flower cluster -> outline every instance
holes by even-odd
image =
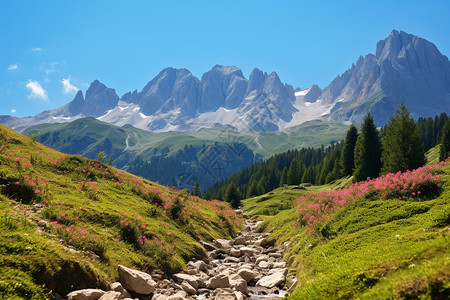
[[[296,199],[295,204],[296,213],[298,217],[297,222],[292,225],[297,226],[303,226],[308,230],[310,235],[315,232],[314,225],[323,219],[331,217],[331,215],[342,207],[352,202],[359,197],[370,197],[375,196],[387,199],[394,198],[411,198],[420,200],[430,195],[434,195],[439,192],[441,188],[440,177],[441,177],[440,170],[445,162],[441,162],[431,166],[427,166],[411,171],[392,173],[370,180],[362,181],[345,187],[339,190],[327,191],[315,193],[308,193],[301,196]]]

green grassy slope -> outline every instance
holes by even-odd
[[[40,124],[29,128],[23,132],[27,137],[37,133],[41,142],[56,149],[75,149],[78,154],[91,157],[102,150],[114,154],[114,159],[118,158],[124,151],[136,154],[156,148],[162,149],[166,147],[170,150],[169,154],[175,153],[186,145],[200,146],[204,143],[211,145],[215,142],[228,144],[238,142],[246,144],[253,151],[267,157],[291,149],[305,147],[317,147],[330,144],[330,142],[341,140],[344,136],[349,127],[341,123],[319,120],[309,121],[281,132],[241,133],[228,126],[201,129],[197,131],[183,132],[166,132],[156,133],[135,128],[128,125],[119,127],[90,118],[85,118],[66,123]],[[128,138],[128,148],[125,146]]]
[[[304,186],[306,189],[296,189],[296,186],[281,187],[263,195],[241,200],[243,206],[242,209],[246,212],[248,216],[252,218],[269,219],[276,215],[282,211],[292,209],[296,198],[307,193],[318,192],[339,188],[350,182],[348,178],[343,178],[326,185],[310,185]]]
[[[168,273],[177,271],[185,267],[185,261],[195,256],[201,256],[204,250],[198,241],[232,237],[241,224],[241,218],[228,206],[220,202],[202,200],[177,190],[167,188],[95,161],[77,156],[67,155],[50,149],[0,125],[0,298],[31,299],[43,299],[50,298],[49,292],[57,292],[64,295],[71,290],[97,286],[105,288],[107,283],[117,280],[117,264],[123,264],[137,269],[151,271],[156,268]]]
[[[382,179],[373,184],[361,183],[359,189],[352,186],[340,189],[344,183],[337,183],[338,189],[333,192],[316,191],[337,188],[332,186],[312,187],[305,191],[299,190],[276,190],[271,193],[244,201],[244,209],[257,218],[259,214],[265,220],[261,227],[272,232],[271,239],[278,245],[289,242],[285,257],[292,272],[296,274],[298,281],[297,289],[289,299],[448,299],[450,291],[450,160],[444,165],[435,165],[431,168],[418,171],[416,175],[410,173],[404,174],[405,178],[401,180],[401,189],[397,190],[395,180]],[[271,216],[271,211],[279,213]],[[295,201],[296,195],[301,195]]]

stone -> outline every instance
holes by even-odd
[[[144,295],[148,295],[152,293],[156,286],[156,282],[152,278],[150,274],[132,269],[126,267],[122,265],[118,265],[119,279],[124,288],[130,291],[140,294]]]
[[[112,283],[109,287],[110,290],[113,291],[120,292],[124,298],[132,298],[130,293],[126,290],[125,290],[120,282],[114,282],[116,283]]]
[[[155,294],[152,299],[153,300],[168,300],[169,297],[165,295],[161,294]]]
[[[230,283],[228,278],[226,275],[220,274],[209,279],[207,283],[207,288],[211,289],[224,288],[228,288],[230,287]]]
[[[286,278],[284,272],[280,271],[267,276],[265,276],[258,280],[259,281],[255,284],[258,286],[260,286],[268,288],[272,288],[278,286],[285,281]]]
[[[232,245],[232,240],[220,239],[218,239],[214,241],[214,245],[216,248],[223,249],[230,248]]]
[[[204,273],[200,273],[200,275],[197,279],[198,287],[201,288],[206,288],[207,286],[207,281],[209,280],[210,276],[208,276],[208,275]]]
[[[99,298],[99,300],[123,300],[124,297],[123,297],[122,293],[115,291],[108,291]]]
[[[251,281],[258,276],[258,273],[250,269],[244,268],[242,269],[240,269],[237,274],[244,279],[247,283]]]
[[[188,283],[189,282],[183,281],[181,284],[181,288],[186,292],[191,295],[195,295],[197,294],[197,290]]]
[[[248,294],[247,286],[247,282],[242,277],[237,274],[234,274],[229,277],[230,286],[236,291],[242,292],[244,294]]]
[[[188,298],[188,294],[183,290],[181,291],[179,291],[175,294],[168,297],[167,300],[184,300]]]
[[[236,296],[234,292],[230,291],[223,290],[219,290],[214,298],[214,300],[236,300]]]
[[[277,262],[273,263],[273,268],[285,268],[286,266],[286,262],[282,261],[284,262]]]
[[[197,290],[199,286],[198,283],[198,279],[195,277],[191,275],[180,273],[176,274],[175,274],[172,276],[175,281],[181,283],[184,281],[185,281],[191,285],[195,290]]]
[[[230,257],[225,258],[224,261],[226,263],[234,263],[236,264],[240,262],[239,258],[230,256]]]
[[[68,300],[97,300],[106,293],[102,290],[98,289],[82,289],[84,290],[80,290],[74,291],[68,294],[67,297]]]
[[[207,265],[204,261],[200,260],[198,260],[192,263],[191,262],[189,263],[200,271],[204,271],[203,272],[207,271],[208,266]]]
[[[213,251],[217,249],[213,244],[212,246],[212,244],[201,241],[200,240],[200,244],[208,251]]]
[[[236,237],[234,241],[234,245],[244,245],[252,238],[248,236],[241,235],[241,236]]]
[[[258,265],[258,267],[265,269],[268,269],[272,267],[272,263],[271,263],[267,261],[261,261]]]
[[[241,247],[240,250],[242,254],[248,254],[249,256],[253,256],[255,254],[255,250],[253,248],[247,247]]]
[[[231,249],[230,250],[230,254],[231,256],[236,257],[236,258],[241,256],[241,251],[238,249],[233,248]]]
[[[272,252],[274,253],[270,253],[269,256],[269,257],[278,258],[282,258],[283,256],[282,254],[277,252]]]
[[[199,269],[194,268],[190,268],[186,270],[186,273],[189,275],[197,275],[199,271],[197,270]]]
[[[257,266],[260,262],[264,261],[268,261],[269,257],[267,255],[264,255],[260,256],[256,259],[255,263]]]
[[[244,300],[245,298],[244,294],[242,292],[238,291],[236,291],[235,294],[236,300]]]

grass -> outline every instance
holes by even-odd
[[[319,192],[332,189],[335,189],[344,185],[349,182],[349,178],[343,178],[345,179],[340,179],[330,183],[331,184],[317,186],[313,185],[305,184],[305,189],[295,189],[296,186],[281,187],[263,195],[242,200],[243,208],[242,208],[250,217],[255,218],[269,219],[282,211],[292,209],[294,201],[298,196],[313,192]]]
[[[346,182],[340,182],[338,186],[311,187],[306,190],[279,189],[270,194],[244,200],[244,210],[252,216],[264,219],[261,229],[272,232],[270,239],[280,246],[286,242],[290,242],[285,254],[291,272],[299,279],[296,290],[288,299],[448,299],[450,292],[450,165],[448,161],[443,167],[432,172],[441,174],[439,181],[443,188],[431,187],[434,196],[418,195],[402,198],[386,196],[383,191],[367,190],[362,194],[347,199],[347,203],[330,212],[330,216],[322,219],[312,225],[312,229],[302,225],[298,206],[300,200],[291,200],[298,195],[311,200],[310,205],[314,205],[314,199],[320,199],[321,195],[317,191],[342,187]],[[288,202],[292,208],[284,209]],[[262,207],[258,209],[258,200]]]
[[[73,155],[67,155],[48,148],[0,125],[0,299],[51,299],[54,292],[64,295],[74,289],[93,287],[106,288],[108,283],[118,279],[117,264],[148,271],[159,269],[169,274],[185,268],[185,262],[194,257],[202,257],[204,250],[198,241],[233,237],[241,225],[242,217],[238,215],[226,204],[192,197],[186,192],[162,186],[96,161]]]
[[[331,141],[339,141],[345,137],[348,126],[341,123],[318,120],[310,121],[300,125],[289,128],[282,132],[239,133],[235,129],[228,126],[213,128],[201,129],[197,131],[181,132],[152,132],[135,128],[129,125],[121,127],[102,122],[92,118],[83,118],[71,122],[63,123],[41,124],[30,127],[23,132],[27,136],[37,135],[40,141],[56,149],[68,151],[87,157],[96,157],[99,151],[104,151],[108,154],[113,154],[113,160],[122,164],[126,164],[126,158],[144,153],[150,154],[155,148],[159,151],[169,148],[168,154],[173,155],[179,150],[183,149],[185,145],[201,146],[204,142],[207,146],[212,146],[216,142],[220,144],[231,144],[237,142],[246,144],[249,149],[266,157],[295,148],[306,147],[317,147],[330,144]],[[128,148],[125,146],[128,138]]]
[[[438,145],[434,147],[427,151],[425,155],[427,160],[427,165],[430,165],[435,163],[439,161],[440,151],[440,144],[438,144]]]

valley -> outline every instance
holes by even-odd
[[[98,299],[104,295],[118,299],[131,296],[143,299],[278,299],[287,293],[291,299],[316,298],[365,297],[442,297],[449,294],[448,237],[450,162],[437,162],[436,148],[429,151],[429,165],[412,171],[385,175],[374,179],[352,184],[348,177],[320,186],[306,185],[301,190],[293,186],[281,187],[263,195],[242,200],[242,211],[234,211],[226,203],[205,200],[189,195],[188,191],[167,188],[105,165],[98,161],[60,153],[1,126],[1,173],[2,241],[0,294],[7,298],[45,299],[67,295],[68,299]]]
[[[450,5],[446,0],[423,3],[407,1],[348,2],[286,1],[93,1],[3,1],[0,6],[2,14],[0,97],[0,300],[155,300],[450,299],[450,69],[448,32]]]

